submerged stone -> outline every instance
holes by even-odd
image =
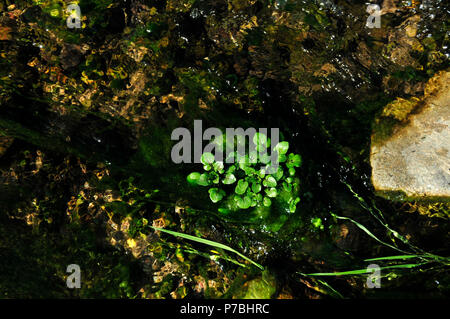
[[[14,140],[14,138],[6,136],[1,136],[0,134],[0,157],[4,154],[11,145]]]
[[[377,193],[390,199],[450,199],[450,72],[442,72],[429,81],[425,90],[425,96],[420,99],[409,100],[398,100],[388,105],[389,112],[384,112],[375,122],[372,138],[370,159],[372,168],[372,182]],[[400,116],[391,109],[397,106],[399,111],[405,111],[409,114]]]

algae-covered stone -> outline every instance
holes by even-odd
[[[14,138],[6,136],[1,136],[0,134],[0,157],[3,155],[10,146],[14,140]]]
[[[375,122],[371,148],[372,181],[376,191],[381,195],[389,198],[406,199],[424,199],[435,198],[450,199],[450,72],[442,72],[428,82],[425,92],[425,96],[420,99],[408,100],[398,100],[387,105],[383,113]]]
[[[268,271],[264,271],[261,277],[249,281],[245,283],[243,287],[240,291],[236,292],[234,298],[247,299],[270,299],[276,290],[276,285],[275,278]]]

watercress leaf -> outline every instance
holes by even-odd
[[[256,170],[254,168],[250,167],[244,167],[243,169],[247,176],[250,176],[256,173]]]
[[[203,173],[203,175],[202,173],[197,181],[197,184],[201,186],[206,186],[210,185],[210,182],[209,177],[207,173]]]
[[[227,214],[231,213],[231,210],[224,208],[218,208],[218,211],[221,213],[226,215]]]
[[[263,168],[262,168],[258,171],[258,175],[260,178],[264,178],[266,173],[266,170]]]
[[[226,160],[227,163],[232,163],[236,162],[237,159],[236,152],[229,152],[231,153],[227,153]]]
[[[210,188],[208,192],[209,192],[209,194],[210,198],[213,203],[217,203],[219,201],[225,196],[225,192],[223,190],[216,188]]]
[[[287,158],[285,154],[279,154],[278,157],[278,162],[281,163],[286,162]]]
[[[236,145],[238,150],[242,148],[243,147],[245,147],[245,141],[246,143],[245,136],[239,134],[235,136],[235,141],[236,141],[235,145]]]
[[[282,177],[284,173],[283,169],[280,167],[279,166],[275,174],[273,175],[278,182]]]
[[[264,179],[263,184],[265,187],[276,187],[277,185],[276,179],[271,175],[269,175]]]
[[[250,207],[252,203],[252,201],[250,197],[249,196],[245,196],[243,197],[239,197],[238,201],[237,202],[238,207],[242,209],[246,209]]]
[[[211,170],[212,166],[208,164],[204,165],[203,166],[204,170],[207,171]]]
[[[263,205],[267,207],[270,207],[272,203],[270,198],[268,197],[264,197],[263,201]]]
[[[201,163],[205,165],[213,163],[215,158],[214,159],[214,155],[212,153],[206,152],[207,153],[203,153],[201,157]]]
[[[292,214],[293,213],[296,211],[296,207],[297,203],[301,200],[300,199],[298,196],[297,198],[294,199],[296,200],[292,200],[289,205],[289,210]]]
[[[316,228],[322,229],[323,228],[322,221],[320,217],[314,217],[316,218],[312,218],[311,221],[312,225]]]
[[[291,192],[292,190],[292,185],[286,182],[283,182],[283,187],[287,192]]]
[[[193,172],[191,173],[187,176],[187,180],[190,184],[194,184],[196,185],[201,175],[201,173],[197,172]]]
[[[216,172],[222,173],[224,168],[224,166],[223,162],[219,161],[212,163],[212,166]]]
[[[227,174],[231,174],[235,172],[236,168],[237,167],[233,165],[229,167],[226,171]]]
[[[279,142],[275,147],[274,149],[279,152],[277,153],[280,155],[286,154],[289,148],[289,143],[286,141],[282,141],[284,142]]]
[[[225,135],[222,134],[215,137],[212,142],[213,144],[217,145],[220,150],[223,150],[226,143],[226,139]]]
[[[248,185],[248,182],[244,180],[240,179],[242,180],[239,180],[236,186],[235,191],[236,194],[240,195],[244,194],[247,189]]]
[[[238,165],[239,165],[239,168],[245,171],[246,168],[250,166],[249,164],[248,157],[247,155],[245,156],[240,157]]]
[[[236,181],[236,178],[234,174],[230,173],[229,173],[227,174],[226,174],[224,179],[223,179],[222,183],[227,185],[232,184]]]
[[[256,132],[253,138],[253,143],[257,146],[265,146],[267,149],[268,145],[267,144],[268,140],[266,135],[262,133]]]
[[[271,156],[269,155],[265,152],[266,153],[259,154],[260,162],[264,164],[266,164],[270,162],[271,160]]]
[[[255,182],[253,183],[252,184],[252,191],[255,193],[257,193],[261,191],[261,187],[262,188],[260,183]]]
[[[252,151],[249,153],[248,160],[249,158],[249,163],[254,164],[256,164],[258,160],[258,152],[254,151]]]
[[[286,166],[290,168],[291,167],[300,167],[302,160],[300,155],[298,154],[296,154],[290,153],[288,157],[288,162],[287,160]]]
[[[277,192],[276,188],[268,188],[270,189],[265,189],[265,191],[268,197],[272,197],[272,198],[277,196],[278,193]]]
[[[265,166],[265,170],[266,174],[271,174],[271,175],[275,174],[278,168],[278,166],[270,164],[268,164]]]
[[[295,168],[294,167],[290,167],[292,168],[289,168],[289,174],[292,176],[294,176],[296,171],[295,172]]]

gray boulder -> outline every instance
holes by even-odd
[[[449,200],[450,194],[450,72],[442,72],[429,81],[425,89],[425,95],[420,98],[413,98],[409,100],[399,99],[387,105],[380,117],[376,119],[372,136],[370,160],[372,168],[372,182],[377,194],[394,200],[443,199]]]

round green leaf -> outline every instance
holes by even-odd
[[[265,146],[266,148],[271,145],[266,145],[268,144],[268,140],[266,135],[262,133],[260,133],[256,132],[253,138],[253,143],[257,146]]]
[[[233,163],[237,161],[237,156],[236,152],[229,152],[231,153],[227,153],[226,159],[226,163]]]
[[[263,201],[263,205],[267,207],[270,207],[272,203],[270,198],[268,197],[264,197]]]
[[[248,186],[248,182],[244,180],[239,180],[237,184],[235,189],[235,193],[240,195],[244,194]]]
[[[224,208],[218,208],[218,211],[221,213],[226,215],[227,214],[231,213],[231,210]]]
[[[288,159],[286,165],[288,168],[295,167],[300,167],[302,160],[300,155],[298,154],[289,153]]]
[[[229,173],[227,174],[226,174],[224,179],[223,179],[222,183],[227,185],[232,184],[236,181],[236,178],[234,174],[230,173]]]
[[[266,153],[262,153],[264,154],[260,154],[259,157],[261,163],[266,164],[270,162],[271,160],[271,156]]]
[[[233,165],[229,167],[226,172],[228,174],[234,173],[236,169],[236,167],[237,166]]]
[[[279,181],[283,175],[284,173],[282,168],[280,167],[278,167],[277,172],[273,175],[277,181]]]
[[[239,135],[239,134],[235,136],[235,142],[236,142],[235,144],[238,148],[239,150],[239,146],[245,146],[246,141],[245,136],[241,135]]]
[[[262,188],[260,183],[255,182],[253,183],[252,184],[252,191],[255,193],[257,193],[261,191],[261,187]]]
[[[267,195],[267,196],[272,198],[276,197],[278,193],[277,192],[276,188],[268,188],[270,189],[266,189],[265,191]]]
[[[242,209],[246,209],[250,207],[252,203],[252,201],[250,197],[248,196],[244,196],[246,197],[239,197],[237,203],[238,207]]]
[[[252,164],[256,164],[258,161],[258,152],[254,151],[251,151],[249,154],[248,158],[250,163]]]
[[[203,173],[203,175],[202,173],[197,181],[197,184],[201,186],[209,186],[210,184],[209,175],[207,173]]]
[[[258,171],[258,175],[260,178],[264,178],[264,177],[266,173],[265,169],[263,168],[262,168]]]
[[[212,163],[212,166],[216,172],[222,173],[224,168],[224,166],[223,162],[219,161]]]
[[[276,187],[277,185],[276,179],[271,175],[269,175],[264,179],[263,184],[265,187]]]
[[[256,173],[256,170],[254,168],[250,167],[244,167],[243,169],[246,175],[249,176],[250,176]]]
[[[201,163],[205,165],[213,163],[215,158],[213,154],[208,152],[204,153],[203,153],[201,157]]]
[[[187,177],[187,181],[192,184],[195,184],[196,185],[201,175],[201,173],[197,172],[192,172],[194,173],[190,173]]]
[[[279,154],[278,157],[278,162],[281,163],[286,162],[287,158],[288,157],[284,154]]]
[[[322,222],[321,218],[317,217],[313,218],[311,220],[312,225],[316,228],[321,228],[319,229],[323,228]]]
[[[286,154],[289,148],[289,143],[286,141],[284,141],[277,144],[274,149],[277,150],[279,155],[281,155]]]
[[[210,188],[208,192],[209,192],[209,194],[210,198],[213,203],[217,203],[219,201],[225,196],[225,192],[223,190],[216,188]]]
[[[223,150],[226,143],[226,138],[224,134],[217,136],[213,139],[212,143],[218,146],[220,150]]]

